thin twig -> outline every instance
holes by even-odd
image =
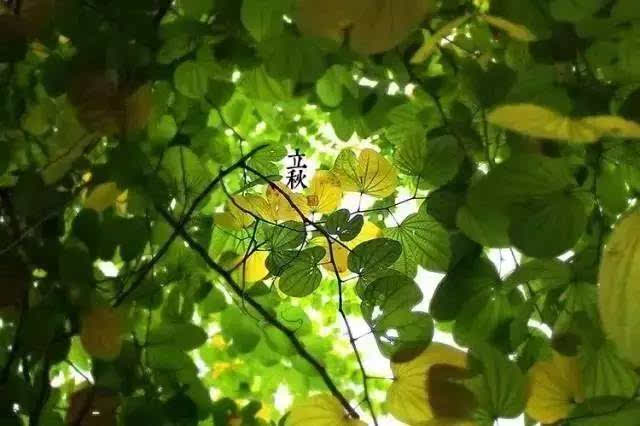
[[[311,364],[321,377],[331,393],[336,397],[351,417],[358,419],[359,415],[351,405],[343,394],[339,391],[324,367],[303,345],[298,339],[294,332],[289,329],[273,316],[261,305],[249,295],[245,294],[233,278],[230,273],[213,260],[206,249],[189,235],[178,222],[162,209],[158,209],[159,214],[172,226],[195,252],[204,260],[206,264],[223,278],[237,296],[243,298],[264,318],[266,322],[280,330],[288,339],[301,357]]]
[[[216,178],[212,180],[194,200],[189,208],[183,216],[179,223],[179,229],[182,229],[189,221],[197,208],[206,198],[209,194],[224,178],[235,170],[243,166],[246,160],[267,146],[265,145],[260,145],[244,156],[230,167],[221,171]],[[122,304],[130,294],[138,288],[144,280],[149,271],[155,266],[166,253],[173,242],[179,234],[179,230],[175,230],[146,266],[142,268],[139,276],[133,284],[126,290],[121,293],[114,302],[113,306],[116,307]]]

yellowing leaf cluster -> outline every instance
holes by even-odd
[[[85,208],[92,209],[99,213],[114,205],[120,200],[123,193],[114,182],[108,182],[97,185],[85,199]]]
[[[599,309],[603,328],[608,337],[615,343],[620,354],[635,366],[640,366],[640,328],[638,324],[640,313],[637,302],[640,295],[640,212],[635,210],[623,218],[617,223],[605,248],[602,258],[599,275]]]
[[[297,221],[299,222],[303,221],[303,217],[307,217],[310,212],[306,197],[301,194],[292,192],[289,188],[279,183],[274,183],[267,186],[264,197],[253,194],[238,196],[236,200],[237,205],[242,211],[251,213],[269,222]]]
[[[557,422],[567,417],[576,404],[584,401],[584,393],[582,387],[580,369],[577,357],[567,357],[554,352],[552,359],[537,362],[529,369],[529,397],[526,408],[526,413],[537,421],[545,424]]]
[[[339,179],[334,174],[329,171],[323,170],[317,170],[307,191],[307,203],[311,212],[316,213],[330,213],[336,210],[339,206],[342,199],[343,193]]]
[[[501,106],[492,111],[488,116],[488,121],[495,125],[536,138],[542,138],[581,143],[592,143],[605,136],[611,136],[623,138],[640,138],[640,124],[617,116],[607,115],[592,116],[581,118],[568,117],[546,108],[531,104],[515,104]]]
[[[435,365],[443,364],[460,368],[466,368],[468,358],[464,352],[445,344],[435,342],[416,357],[407,362],[392,361],[391,365],[394,381],[388,390],[386,402],[388,410],[395,418],[412,426],[417,425],[427,425],[459,424],[467,420],[449,419],[438,419],[434,414],[433,409],[429,401],[429,396],[427,390],[430,369]]]
[[[293,406],[290,413],[285,422],[285,426],[366,426],[366,423],[360,420],[350,418],[338,400],[334,396],[323,394],[319,394],[311,397]]]
[[[105,307],[99,307],[93,309],[84,315],[81,319],[80,339],[83,347],[92,357],[105,360],[111,360],[116,358],[120,353],[122,345],[123,324],[119,312],[111,308]]]
[[[323,1],[311,0],[299,0],[298,5],[297,22],[298,26],[303,33],[310,36],[326,38],[342,42],[348,32],[350,47],[355,51],[364,55],[379,53],[393,48],[406,38],[409,34],[428,14],[433,8],[434,2],[430,0],[327,0]]]

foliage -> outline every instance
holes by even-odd
[[[636,0],[49,0],[2,0],[0,7],[0,424],[48,426],[173,425],[387,425],[394,419],[409,425],[489,425],[502,418],[568,425],[638,425],[640,348],[638,327],[640,147],[640,3]],[[304,154],[305,165],[296,164],[304,186],[288,187],[293,152]]]

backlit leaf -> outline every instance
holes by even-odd
[[[333,170],[332,171],[339,179],[345,191],[360,192],[364,194],[380,197],[386,197],[395,191],[396,181],[396,173],[392,165],[383,157],[378,153],[370,149],[363,149],[357,158],[353,151],[347,150],[342,151],[336,159]]]

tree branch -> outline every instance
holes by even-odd
[[[368,406],[375,425],[377,426],[378,424],[373,405],[369,396],[366,372],[349,323],[345,312],[343,308],[343,301],[342,280],[336,264],[333,249],[333,243],[336,242],[351,251],[345,244],[335,238],[315,222],[307,218],[297,205],[293,201],[290,196],[277,185],[273,184],[268,178],[258,171],[246,165],[244,167],[249,171],[264,180],[285,198],[290,205],[297,213],[304,223],[311,226],[323,235],[326,239],[330,255],[330,259],[338,285],[338,295],[339,297],[338,310],[342,318],[348,333],[350,344],[354,352],[362,376],[364,392],[364,399]]]
[[[224,279],[236,295],[242,298],[262,316],[266,322],[278,329],[286,336],[301,357],[311,364],[321,377],[333,396],[335,396],[351,417],[358,419],[359,415],[351,405],[343,394],[339,391],[327,372],[324,366],[306,349],[293,332],[272,315],[261,305],[251,297],[245,294],[238,284],[234,280],[230,273],[213,260],[205,248],[196,241],[180,226],[180,222],[178,222],[165,211],[159,207],[158,212],[175,230],[188,244],[190,248],[200,255],[207,265]]]
[[[179,226],[156,253],[149,263],[144,266],[135,282],[126,290],[121,293],[114,302],[113,306],[116,307],[122,304],[132,292],[136,290],[141,284],[150,270],[155,266],[166,253],[173,242],[177,237],[188,221],[190,220],[198,206],[202,203],[213,189],[228,175],[238,168],[243,167],[247,159],[266,147],[266,145],[260,145],[244,156],[230,167],[221,171],[216,178],[211,181],[195,199],[180,221]]]

